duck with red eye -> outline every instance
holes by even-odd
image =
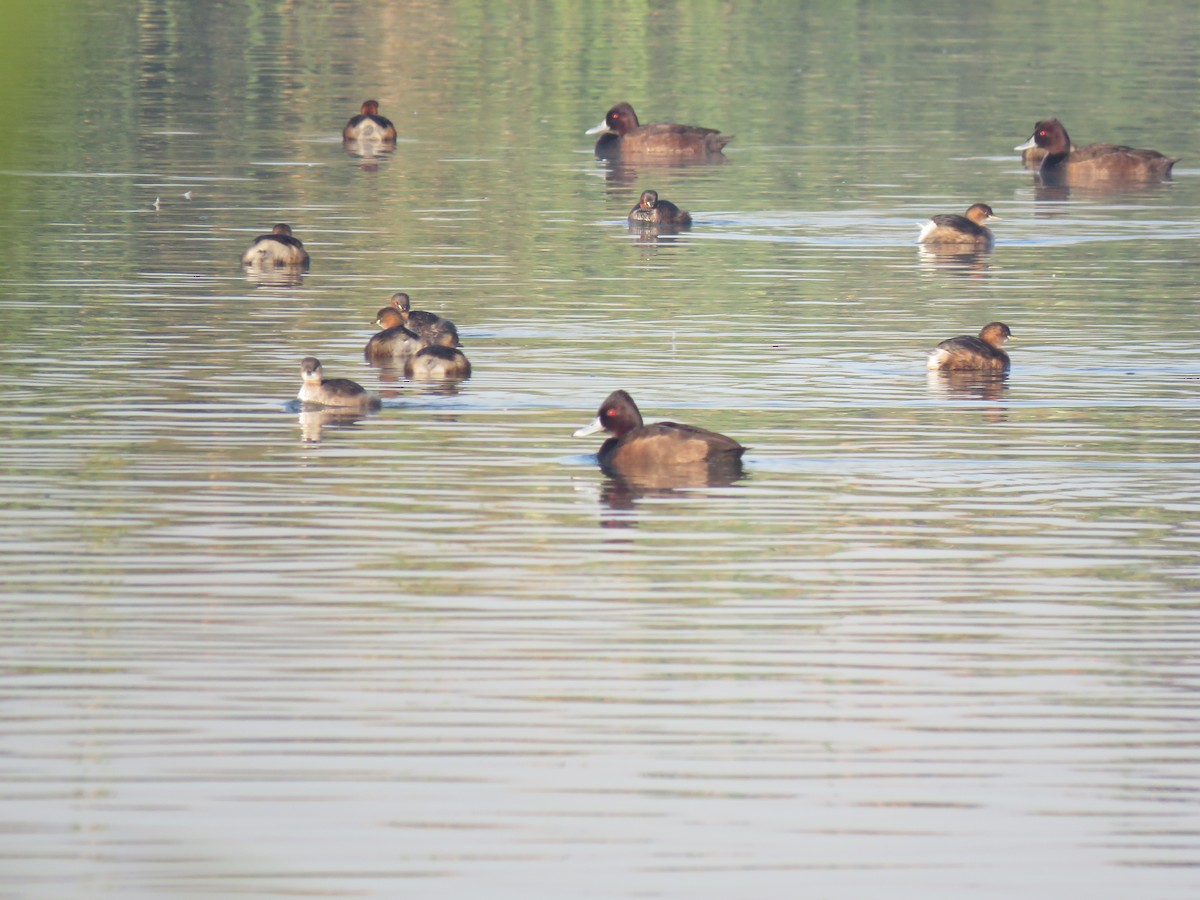
[[[953,371],[1008,372],[1011,360],[1001,346],[1013,335],[1008,325],[1000,322],[991,322],[982,328],[978,337],[967,335],[955,337],[941,342],[929,353],[927,366],[930,370]]]
[[[1036,145],[1036,143],[1032,145],[1028,143],[1021,145],[1022,149],[1022,163],[1024,168],[1035,170],[1039,169],[1047,154],[1046,150]],[[1073,152],[1077,149],[1072,143],[1068,150]]]
[[[610,108],[602,122],[585,132],[590,135],[601,134],[595,146],[595,156],[600,159],[617,159],[625,157],[644,157],[685,160],[723,159],[722,148],[734,137],[730,135],[723,135],[714,129],[671,123],[650,123],[642,125],[630,104],[622,102]]]
[[[692,223],[690,214],[669,201],[660,198],[655,190],[646,190],[641,193],[638,203],[629,213],[628,220],[631,225],[646,227],[661,226],[690,227]]]
[[[243,266],[249,269],[263,271],[282,267],[301,268],[308,268],[310,258],[301,241],[293,236],[292,228],[287,223],[280,223],[273,226],[271,233],[258,236],[244,253],[242,259]]]
[[[1122,145],[1097,143],[1074,149],[1068,134],[1059,119],[1038,121],[1029,140],[1013,149],[1022,151],[1036,146],[1046,152],[1038,171],[1045,182],[1085,184],[1099,182],[1153,182],[1170,178],[1173,165],[1178,161],[1154,150],[1134,148]]]
[[[599,464],[605,472],[630,477],[651,476],[677,468],[697,467],[740,469],[740,460],[746,448],[727,436],[695,426],[670,422],[644,424],[640,411],[630,395],[625,390],[616,390],[607,397],[600,407],[594,422],[574,432],[574,437],[584,437],[603,431],[610,435],[601,446],[598,453]]]
[[[343,141],[375,141],[391,143],[397,139],[397,132],[393,122],[379,114],[379,103],[373,99],[362,102],[360,114],[351,118],[343,128]]]

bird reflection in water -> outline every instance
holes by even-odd
[[[345,151],[351,155],[368,160],[387,154],[394,150],[397,137],[397,130],[393,122],[380,114],[378,100],[368,99],[361,104],[360,113],[349,119],[343,130],[343,146]],[[369,165],[363,168],[374,168]]]
[[[585,437],[602,431],[608,434],[597,455],[599,466],[609,480],[604,489],[604,502],[612,508],[629,508],[641,497],[668,495],[688,489],[729,485],[743,477],[742,457],[746,448],[728,436],[695,426],[671,422],[644,423],[640,411],[630,395],[622,390],[615,390],[602,403],[593,422],[576,431],[574,437]]]
[[[697,159],[639,159],[636,163],[613,160],[602,161],[600,165],[604,166],[604,176],[610,195],[623,201],[627,194],[627,189],[662,175],[664,171],[674,171],[724,165],[730,164],[730,160],[722,155]]]
[[[401,395],[401,385],[404,393],[415,395],[440,396],[458,396],[462,391],[462,379],[436,379],[426,380],[410,378],[406,374],[403,365],[385,365],[377,363],[368,363],[377,369],[377,379],[381,386],[379,394],[382,399],[393,399]]]
[[[658,249],[674,246],[687,246],[686,233],[688,229],[680,226],[660,225],[641,225],[630,223],[627,227],[633,243],[642,249],[642,256],[646,258],[654,256]]]
[[[283,265],[270,269],[245,268],[245,274],[246,280],[257,287],[268,288],[280,287],[289,288],[301,286],[308,267],[297,265]]]
[[[713,492],[705,488],[727,488],[747,477],[740,459],[715,464],[695,463],[678,466],[667,472],[622,472],[613,466],[601,466],[606,477],[600,488],[600,502],[611,510],[634,510],[639,501],[648,498],[678,498],[691,499],[715,496]],[[628,519],[604,520],[603,527],[633,527],[637,521]]]
[[[379,160],[389,157],[395,151],[395,142],[388,142],[372,138],[360,138],[343,140],[343,149],[350,156],[361,161],[359,167],[366,171],[372,171],[379,168]]]
[[[1003,421],[1007,419],[1007,407],[1002,404],[1008,389],[1008,372],[961,371],[929,370],[927,374],[928,385],[931,393],[949,399],[957,400],[978,401],[1000,404],[987,409],[987,421]]]
[[[369,415],[370,411],[351,410],[332,408],[315,409],[307,408],[300,411],[298,420],[302,434],[302,438],[305,443],[321,443],[324,428],[336,429],[353,427]]]
[[[379,396],[383,399],[395,399],[401,395],[400,384],[404,378],[403,366],[389,365],[378,365],[377,379],[380,385]],[[372,365],[369,361],[367,365]]]
[[[462,391],[460,380],[449,379],[451,380],[410,380],[407,386],[410,392],[415,395],[439,396],[450,397],[459,395]]]
[[[1034,198],[1037,203],[1033,214],[1039,218],[1066,218],[1078,212],[1068,201],[1103,202],[1121,198],[1133,199],[1165,194],[1174,189],[1171,182],[1106,182],[1076,183],[1048,182],[1034,174]]]
[[[965,248],[949,244],[917,244],[922,269],[971,278],[979,278],[987,275],[991,267],[991,248]]]

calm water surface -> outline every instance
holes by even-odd
[[[0,165],[3,485],[0,866],[7,896],[852,897],[1194,897],[1200,889],[1200,462],[1200,253],[1199,18],[1186,3],[1155,20],[1131,5],[1054,18],[1031,2],[965,11],[955,4],[791,10],[789,5],[321,5],[142,3],[124,7],[84,0],[64,27],[53,4],[12,35]],[[749,444],[745,477],[730,485],[667,489],[616,483],[596,469],[597,440],[570,437],[615,387],[629,389],[647,416],[703,423]],[[1183,156],[1173,182],[1137,191],[1045,193],[1009,149],[1055,113],[1078,141],[1115,140]],[[361,362],[375,312],[396,289],[457,322],[475,374],[455,387],[421,386]],[[673,118],[736,133],[725,166],[612,168],[596,161],[583,131],[623,98],[647,120]],[[1014,329],[1012,376],[996,383],[928,378],[925,351],[996,318]],[[997,210],[995,251],[963,258],[922,254],[913,242],[921,220],[982,200]],[[351,418],[298,410],[299,360],[309,353],[384,397],[380,412]],[[263,283],[240,271],[240,251],[277,220],[291,223],[314,262],[294,283]],[[337,133],[365,96],[377,97],[402,134],[394,152],[371,160],[345,153]],[[697,225],[684,235],[631,236],[623,217],[646,186],[692,211]],[[35,110],[56,110],[65,128],[50,134]],[[1039,66],[1070,45],[1056,78]]]

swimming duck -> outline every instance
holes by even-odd
[[[633,225],[669,225],[686,227],[692,224],[691,215],[669,201],[660,199],[656,191],[646,190],[641,193],[638,203],[629,213],[628,220]]]
[[[370,140],[386,142],[395,142],[397,135],[396,128],[390,120],[378,114],[378,102],[374,100],[366,100],[361,105],[360,114],[353,117],[348,121],[343,130],[343,139],[347,141],[356,140]]]
[[[727,436],[695,426],[670,422],[660,422],[646,425],[632,397],[625,390],[615,390],[601,404],[594,422],[574,432],[574,437],[583,437],[602,431],[610,433],[598,452],[598,460],[602,468],[626,474],[635,474],[676,466],[686,466],[700,463],[737,465],[746,448]]]
[[[404,320],[399,310],[389,306],[380,310],[374,323],[383,329],[370,338],[364,348],[364,359],[369,362],[383,365],[396,362],[404,362],[417,354],[426,346],[427,342],[404,326]]]
[[[281,222],[273,227],[271,233],[258,236],[242,256],[243,267],[264,270],[280,267],[308,267],[310,259],[300,240],[294,237],[290,226]]]
[[[1023,144],[1022,147],[1022,161],[1024,168],[1036,170],[1040,168],[1042,162],[1047,154],[1046,150],[1035,145]],[[1072,142],[1069,148],[1070,152],[1077,149]]]
[[[1072,182],[1107,181],[1159,181],[1170,177],[1172,167],[1178,160],[1153,150],[1133,148],[1121,145],[1095,143],[1075,150],[1062,123],[1056,119],[1038,121],[1029,140],[1013,149],[1022,151],[1035,146],[1047,151],[1038,169],[1043,179]]]
[[[929,353],[927,369],[949,371],[980,371],[1007,372],[1010,365],[1009,357],[1000,347],[1012,336],[1009,326],[1000,322],[991,322],[983,327],[978,336],[958,336],[941,342]]]
[[[417,380],[455,380],[468,378],[471,373],[471,366],[465,354],[459,348],[441,343],[436,343],[423,347],[417,354],[405,361],[405,374],[410,378]]]
[[[410,306],[411,300],[406,292],[397,292],[391,298],[390,305],[399,311],[403,318],[406,327],[430,343],[458,346],[460,342],[456,327],[451,321],[424,310],[412,310]],[[451,340],[448,344],[442,335],[448,335]]]
[[[998,218],[988,204],[976,203],[967,209],[965,215],[949,214],[934,215],[923,227],[918,237],[918,243],[937,244],[968,244],[978,246],[990,246],[993,242],[993,233],[982,223],[991,218]]]
[[[625,156],[646,156],[691,159],[722,156],[722,149],[734,136],[721,134],[715,129],[669,123],[640,124],[636,114],[630,104],[622,102],[612,107],[601,123],[587,130],[586,134],[602,134],[595,147],[595,155],[599,158],[607,159]]]
[[[340,378],[328,379],[324,378],[320,361],[314,357],[306,357],[301,361],[302,386],[296,398],[302,402],[331,407],[346,407],[360,409],[373,409],[379,407],[380,401],[361,386],[352,380]]]

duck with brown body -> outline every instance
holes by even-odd
[[[638,203],[630,212],[627,217],[630,224],[640,226],[661,226],[690,227],[692,223],[691,215],[670,201],[660,198],[655,190],[646,190],[641,193]]]
[[[1009,325],[999,322],[991,322],[983,327],[978,336],[963,335],[942,341],[928,356],[927,368],[931,370],[951,371],[1008,372],[1010,365],[1009,357],[1001,347],[1012,335]]]
[[[379,400],[354,381],[342,378],[324,379],[322,365],[316,357],[306,357],[301,361],[302,386],[296,398],[303,403],[331,407],[365,410],[378,408],[381,404]]]
[[[621,102],[610,109],[601,123],[586,131],[588,135],[601,134],[595,146],[596,158],[609,159],[644,157],[689,160],[723,157],[722,149],[734,137],[709,128],[671,123],[655,123],[641,124],[630,103]]]
[[[605,399],[592,423],[576,431],[573,436],[582,437],[604,431],[610,435],[601,446],[598,453],[599,466],[608,474],[643,483],[678,484],[728,482],[741,474],[741,458],[747,449],[732,438],[700,427],[672,422],[644,423],[640,411],[630,395],[625,390],[616,390]],[[692,476],[680,480],[671,474]]]
[[[1179,158],[1170,158],[1155,150],[1134,148],[1122,145],[1097,143],[1074,149],[1068,133],[1060,121],[1054,118],[1037,122],[1029,140],[1013,149],[1022,151],[1035,147],[1046,151],[1038,170],[1044,181],[1069,184],[1154,182],[1170,178],[1172,168]]]
[[[374,99],[365,101],[361,104],[360,113],[349,120],[343,130],[343,141],[369,141],[394,142],[397,137],[397,130],[392,122],[379,114],[379,103]]]
[[[404,364],[428,344],[421,337],[407,328],[400,312],[391,306],[380,309],[374,323],[382,329],[370,338],[364,348],[364,359],[369,363],[376,365]]]
[[[460,348],[442,343],[434,343],[423,347],[417,354],[405,361],[405,373],[407,377],[420,381],[455,381],[467,378],[471,375],[471,364]]]
[[[440,344],[448,346],[458,346],[460,342],[457,329],[453,322],[428,311],[411,309],[411,299],[406,292],[396,292],[391,296],[390,305],[398,311],[403,318],[405,327],[417,334],[430,344]]]
[[[308,268],[310,259],[300,240],[294,237],[291,227],[285,223],[275,224],[270,233],[258,236],[243,254],[242,259],[243,266],[249,269],[264,271],[282,267]]]
[[[1027,144],[1021,145],[1022,151],[1022,163],[1025,168],[1036,170],[1040,168],[1042,162],[1047,154],[1046,150],[1035,145],[1031,145]],[[1077,149],[1072,143],[1068,150],[1073,151]]]
[[[967,209],[965,215],[951,214],[940,214],[932,216],[930,220],[924,224],[918,238],[918,243],[968,245],[979,247],[991,246],[994,240],[993,233],[982,224],[989,219],[998,218],[988,204],[976,203]]]

